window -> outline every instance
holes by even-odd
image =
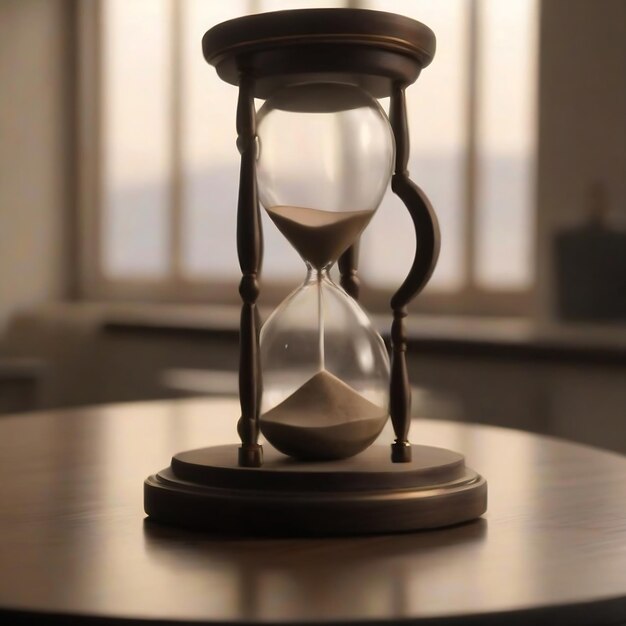
[[[281,2],[277,0],[232,0],[222,3],[199,0],[101,0],[82,8],[86,45],[96,46],[94,56],[85,55],[83,73],[84,128],[85,190],[83,202],[88,209],[84,285],[87,296],[238,302],[235,232],[239,156],[234,145],[237,89],[220,81],[201,56],[200,41],[205,31],[216,23],[248,13],[311,6],[353,6],[398,12],[427,23],[437,34],[438,49],[433,63],[407,91],[411,140],[410,175],[430,196],[440,220],[442,233],[441,258],[431,282],[414,309],[459,312],[524,312],[534,283],[534,196],[536,67],[538,0],[362,0],[358,2]],[[367,306],[385,308],[388,295],[401,283],[412,262],[414,247],[410,218],[398,199],[389,192],[362,240],[360,269]],[[303,264],[264,214],[265,253],[262,298],[271,299],[300,283]]]

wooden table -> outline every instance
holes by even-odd
[[[183,449],[233,441],[237,407],[233,401],[216,399],[141,403],[3,417],[0,421],[0,615],[3,624],[44,623],[189,624],[300,622],[314,623],[523,624],[617,624],[626,622],[626,458],[595,449],[506,429],[422,420],[413,424],[412,440],[459,450],[489,482],[490,505],[484,519],[454,528],[405,535],[334,539],[288,540],[221,539],[159,526],[145,521],[142,506],[143,479],[168,464],[170,454]]]

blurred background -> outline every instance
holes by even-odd
[[[246,14],[292,8],[347,6],[398,12],[422,21],[435,31],[438,43],[435,60],[407,92],[411,140],[410,175],[430,196],[441,222],[442,252],[430,286],[411,306],[409,356],[415,416],[482,422],[552,434],[626,453],[626,1],[617,0],[371,0],[329,2],[273,0],[0,0],[0,413],[185,396],[236,394],[239,299],[235,232],[238,167],[234,123],[237,89],[220,81],[201,56],[200,38],[213,24]],[[362,240],[359,269],[364,302],[385,336],[390,323],[388,298],[405,276],[415,253],[409,217],[402,205],[388,193]],[[264,315],[303,280],[303,264],[266,218],[262,305]]]

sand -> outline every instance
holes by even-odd
[[[270,217],[282,233],[299,253],[305,261],[309,262],[314,268],[319,270],[335,262],[339,257],[358,237],[370,221],[374,211],[364,211],[336,212],[292,206],[276,206],[266,209]]]
[[[375,440],[383,428],[388,416],[386,410],[372,403],[331,373],[324,370],[316,374],[281,403],[260,417],[261,432],[275,448],[287,455],[306,460],[325,460],[349,457],[365,449]]]

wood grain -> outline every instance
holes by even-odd
[[[284,540],[229,540],[144,523],[142,484],[146,475],[167,465],[175,451],[236,441],[237,401],[195,400],[137,403],[89,409],[9,416],[0,418],[0,618],[5,623],[42,623],[47,616],[86,616],[125,620],[129,625],[167,620],[174,624],[287,622],[334,623],[396,622],[436,624],[618,624],[626,620],[626,458],[595,449],[506,429],[421,420],[413,424],[413,438],[421,443],[458,450],[490,483],[489,511],[481,521],[442,530],[400,535],[336,539]],[[380,442],[388,441],[389,432],[382,433]]]

